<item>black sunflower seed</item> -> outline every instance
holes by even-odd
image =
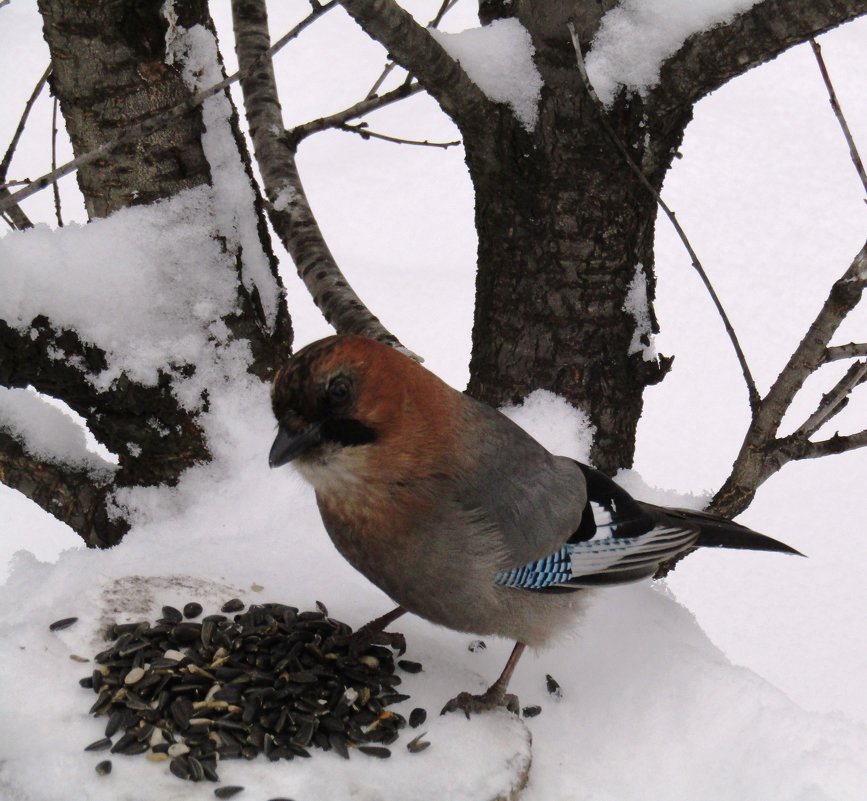
[[[222,605],[221,612],[228,613],[237,612],[243,610],[245,606],[244,602],[237,598],[233,598]]]
[[[185,605],[182,611],[184,617],[189,619],[198,617],[202,613],[203,609],[202,605],[196,602],[190,602]]]
[[[244,786],[223,786],[214,790],[214,795],[220,799],[227,799],[236,795],[244,790]]]
[[[49,631],[57,631],[65,629],[73,625],[79,619],[76,617],[70,617],[55,621],[49,625]]]
[[[111,773],[112,769],[112,762],[109,760],[105,760],[98,763],[95,767],[95,771],[100,775],[107,775]]]
[[[104,750],[111,747],[112,741],[110,737],[106,737],[99,740],[93,742],[86,746],[84,750],[87,751],[97,751]]]
[[[359,746],[358,750],[370,756],[378,758],[387,758],[391,756],[391,752],[388,748],[377,746],[371,746],[363,745]]]
[[[533,706],[528,706],[523,708],[522,713],[523,717],[527,718],[531,718],[536,716],[540,714],[542,710],[541,706],[535,705]]]
[[[409,719],[409,727],[416,728],[421,725],[426,721],[427,715],[425,708],[414,708],[410,714]]]

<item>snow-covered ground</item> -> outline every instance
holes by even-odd
[[[789,465],[766,485],[741,520],[806,552],[810,559],[718,551],[694,554],[664,583],[603,591],[575,632],[549,650],[524,657],[513,684],[524,705],[541,704],[543,712],[530,720],[533,765],[525,798],[540,801],[848,800],[867,798],[867,643],[864,636],[867,452]],[[88,799],[209,798],[214,787],[184,784],[141,757],[115,757],[112,776],[98,778],[92,766],[103,757],[81,751],[103,728],[85,713],[93,698],[76,684],[91,668],[68,658],[101,650],[98,630],[108,616],[150,617],[163,604],[199,600],[212,608],[232,595],[310,607],[319,598],[335,617],[356,625],[387,610],[389,601],[337,557],[320,524],[310,490],[288,470],[269,471],[265,461],[273,433],[266,388],[238,381],[231,391],[213,399],[210,426],[218,441],[216,463],[188,473],[176,491],[147,491],[130,498],[142,520],[120,546],[108,552],[84,551],[70,532],[14,493],[0,486],[0,564],[8,562],[0,606],[0,798],[42,801],[75,796]],[[799,47],[701,101],[664,193],[694,242],[738,332],[761,390],[773,380],[827,293],[864,242],[863,196],[808,47]],[[338,261],[373,310],[430,368],[457,387],[467,382],[475,247],[470,189],[461,152],[397,146],[331,131],[304,142],[298,158],[312,204]],[[397,741],[391,761],[354,757],[348,764],[320,752],[304,764],[225,763],[223,782],[246,786],[245,798],[477,798],[527,750],[522,728],[504,717],[437,719],[436,710],[459,689],[480,689],[500,671],[511,644],[489,641],[486,651],[468,651],[469,638],[413,619],[399,625],[425,672],[405,678],[411,702],[428,708],[430,749],[412,756]],[[659,352],[677,355],[672,375],[647,393],[634,472],[623,477],[631,490],[659,503],[710,492],[723,482],[746,427],[746,392],[721,324],[666,222],[657,230]],[[384,55],[337,9],[276,58],[287,123],[300,122],[353,103],[370,88]],[[0,9],[0,73],[4,78],[0,143],[8,142],[25,98],[47,59],[34,4],[16,0]],[[865,21],[822,36],[823,51],[856,139],[867,149]],[[370,117],[373,129],[420,139],[455,139],[455,131],[427,98],[418,96]],[[564,408],[539,399],[519,413],[521,424],[548,441],[587,435]],[[12,175],[33,177],[46,170],[50,104],[42,98]],[[283,269],[299,346],[328,332],[284,256]],[[286,31],[308,6],[299,0],[271,10],[274,35]],[[864,388],[838,420],[841,432],[865,427]],[[226,61],[234,61],[225,1],[214,0]],[[463,2],[447,19],[447,32],[474,25],[472,2]],[[37,220],[52,220],[51,197],[44,192],[23,205]],[[864,341],[864,313],[842,329],[835,342]],[[814,382],[796,414],[806,414],[833,379]],[[74,207],[74,179],[63,180],[67,219],[82,219]],[[66,240],[100,241],[99,227],[65,231]],[[48,623],[73,614],[81,619],[71,628],[51,634]],[[554,675],[564,690],[560,702],[546,693],[545,674]],[[406,4],[430,19],[438,2]]]

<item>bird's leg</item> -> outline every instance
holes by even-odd
[[[333,637],[332,642],[337,645],[347,646],[353,657],[362,654],[373,645],[387,645],[397,649],[400,655],[406,651],[406,642],[403,634],[396,632],[387,632],[383,630],[395,620],[404,614],[406,610],[399,606],[391,611],[367,623],[351,634]]]
[[[462,710],[468,719],[471,714],[490,710],[503,706],[516,715],[519,711],[519,704],[517,696],[506,692],[512,674],[526,646],[523,642],[516,642],[511,654],[499,678],[481,695],[474,695],[467,692],[462,692],[443,707],[441,714],[454,711]]]

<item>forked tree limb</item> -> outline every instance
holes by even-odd
[[[8,147],[0,164],[0,204],[9,198],[10,194],[5,184],[9,167],[31,111],[37,99],[41,93],[51,73],[51,65],[48,66],[36,84],[24,107],[21,117]],[[27,216],[15,201],[6,206],[1,206],[11,226],[18,230],[24,230],[34,226]]]
[[[750,503],[760,485],[789,461],[843,451],[864,446],[867,442],[862,435],[836,436],[823,442],[813,442],[808,438],[824,424],[848,397],[852,389],[865,379],[857,363],[825,397],[814,414],[792,435],[778,439],[777,434],[784,417],[807,378],[827,362],[828,343],[845,318],[859,302],[867,282],[867,244],[865,244],[846,271],[834,284],[822,308],[760,405],[758,413],[754,415],[730,475],[709,506],[712,511],[731,517],[743,511]]]
[[[403,85],[382,95],[370,96],[348,108],[342,111],[298,125],[286,133],[288,143],[294,150],[302,140],[315,133],[332,128],[338,128],[352,120],[423,91],[421,84],[415,83],[407,85]]]
[[[259,166],[269,204],[268,213],[273,227],[293,259],[299,274],[325,318],[340,333],[351,333],[382,341],[406,350],[361,301],[340,270],[323,236],[307,199],[291,147],[283,133],[283,123],[272,62],[268,56],[269,39],[267,10],[263,0],[232,0],[232,8],[242,92],[256,159]]]
[[[392,58],[414,76],[462,130],[482,124],[487,117],[487,112],[493,104],[438,42],[407,12],[392,0],[340,0],[341,4],[367,34],[384,46]]]

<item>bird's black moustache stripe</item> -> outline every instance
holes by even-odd
[[[355,419],[340,419],[338,420],[329,420],[323,423],[321,428],[322,440],[339,444],[343,446],[358,446],[373,443],[377,438],[376,431]]]

